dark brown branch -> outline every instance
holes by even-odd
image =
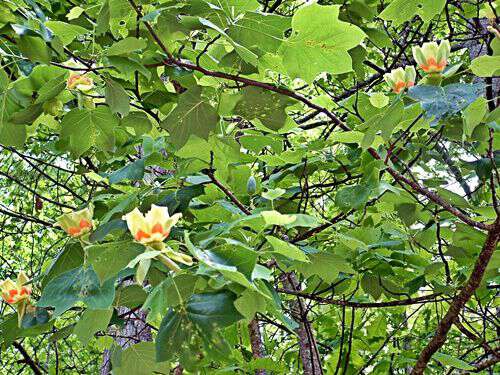
[[[319,302],[321,304],[326,304],[359,308],[376,308],[400,306],[419,304],[423,304],[436,301],[436,297],[440,296],[440,293],[433,293],[428,295],[412,298],[383,302],[356,302],[345,300],[335,300],[328,298],[324,298],[316,295],[296,291],[289,289],[278,288],[277,292],[298,296]]]
[[[24,362],[32,369],[34,374],[38,375],[42,375],[43,373],[40,369],[39,365],[34,361],[21,344],[15,341],[14,340],[13,345],[19,352],[20,352],[24,359]]]
[[[458,318],[460,312],[464,307],[480,284],[488,264],[495,250],[500,237],[500,218],[498,218],[493,227],[488,233],[485,243],[477,259],[473,270],[469,278],[457,296],[453,299],[445,316],[439,323],[434,336],[425,348],[421,352],[417,361],[411,372],[412,375],[420,375],[424,373],[428,363],[434,354],[444,345],[449,331],[452,325]]]

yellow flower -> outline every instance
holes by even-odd
[[[192,258],[188,255],[177,252],[167,247],[162,241],[168,237],[172,228],[183,215],[179,213],[170,216],[167,207],[152,205],[150,210],[144,215],[136,208],[129,213],[123,216],[123,220],[126,220],[128,228],[136,241],[144,245],[146,245],[160,252],[154,257],[166,266],[176,272],[181,270],[175,262],[179,262],[188,265],[193,265]]]
[[[394,92],[398,94],[403,90],[410,87],[414,86],[415,81],[416,77],[416,72],[414,66],[408,66],[404,68],[406,69],[401,68],[393,69],[390,73],[386,73],[384,76],[385,81],[389,84]]]
[[[448,40],[443,40],[439,45],[435,42],[431,42],[425,43],[420,47],[413,47],[413,56],[419,66],[424,72],[429,73],[440,73],[444,70],[448,63],[448,58],[450,54],[451,50],[450,44]]]
[[[94,86],[94,84],[92,78],[84,74],[79,74],[75,72],[72,72],[68,78],[67,81],[67,85],[68,89],[73,90],[75,89],[81,91],[86,92],[91,90]]]
[[[182,214],[177,213],[172,216],[169,215],[167,207],[152,205],[150,211],[144,215],[136,208],[129,213],[123,216],[123,220],[126,220],[129,229],[135,240],[143,244],[159,243],[169,236],[171,228],[175,225],[182,216]]]
[[[89,232],[93,227],[93,223],[92,219],[93,215],[93,211],[92,207],[88,207],[78,211],[64,214],[57,218],[57,225],[61,227],[66,233],[72,237],[79,237],[84,234]]]
[[[0,288],[2,297],[7,303],[12,304],[16,304],[25,300],[28,299],[31,294],[31,286],[25,283],[29,280],[27,276],[23,270],[18,274],[16,282],[14,282],[9,278],[5,280],[0,281]]]

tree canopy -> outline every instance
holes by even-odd
[[[500,360],[499,258],[500,222],[500,110],[500,36],[498,0],[179,0],[3,0],[0,4],[0,293],[0,363],[6,374],[139,374],[392,374],[497,373]]]

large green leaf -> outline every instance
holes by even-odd
[[[185,318],[180,314],[171,309],[170,309],[163,319],[157,334],[155,343],[156,347],[156,360],[159,362],[167,361],[173,357],[181,349],[185,339],[189,332],[189,330],[184,327],[186,325]]]
[[[107,327],[110,321],[113,311],[112,309],[103,309],[101,310],[86,310],[79,320],[74,328],[73,332],[79,339],[83,345],[87,345],[87,344],[93,337],[96,332],[100,331],[104,331]]]
[[[459,369],[466,370],[470,371],[475,369],[475,367],[470,365],[466,362],[458,358],[443,353],[437,352],[439,353],[434,354],[433,358],[438,361],[445,365],[446,365]]]
[[[490,56],[484,55],[486,56],[481,56],[475,59],[471,63],[471,69],[474,74],[480,77],[492,77],[498,75],[500,63],[500,56]]]
[[[303,251],[296,246],[290,243],[284,241],[272,236],[266,236],[266,240],[270,243],[273,248],[275,253],[282,255],[288,258],[293,260],[297,260],[303,262],[307,262],[308,258]]]
[[[234,113],[240,115],[250,121],[256,121],[268,128],[274,130],[279,130],[284,126],[287,119],[286,108],[296,103],[296,101],[286,96],[273,92],[256,87],[247,87],[242,90],[243,94],[241,98],[234,109]]]
[[[359,45],[366,35],[358,26],[338,20],[340,5],[324,6],[313,4],[301,8],[295,13],[292,19],[292,36],[285,41],[280,49],[284,65],[291,78],[301,78],[308,82],[312,82],[320,72],[339,74],[352,71],[352,59],[347,51]]]
[[[106,81],[105,95],[106,101],[110,108],[113,113],[118,113],[124,116],[128,114],[130,109],[129,103],[130,99],[127,93],[123,87],[117,82],[110,79]]]
[[[80,243],[69,243],[58,255],[46,271],[46,274],[42,280],[42,286],[44,286],[51,280],[63,273],[70,270],[78,267],[83,264],[84,254],[83,248]]]
[[[385,20],[392,20],[395,26],[399,25],[404,22],[412,19],[417,13],[424,22],[428,22],[443,10],[447,0],[416,0],[412,1],[402,0],[393,0],[382,12],[379,17]]]
[[[121,354],[121,360],[119,366],[113,366],[113,374],[120,375],[128,375],[132,374],[137,375],[166,374],[170,372],[170,363],[158,363],[156,360],[156,356],[155,343],[151,342],[140,342],[125,349]]]
[[[72,307],[76,302],[81,301],[85,303],[90,309],[106,309],[110,307],[113,301],[115,294],[115,278],[108,279],[101,287],[97,276],[92,267],[85,268],[79,267],[66,272],[58,276],[50,281],[43,290],[42,295],[38,301],[37,305],[41,307],[49,307],[51,306],[55,308],[54,315],[56,317]]]
[[[114,277],[123,269],[128,265],[128,263],[140,254],[145,251],[144,246],[138,243],[126,240],[126,241],[113,242],[89,246],[85,248],[88,263],[93,267],[101,283],[110,278]]]
[[[437,120],[447,116],[455,114],[469,105],[482,95],[485,86],[481,83],[472,84],[460,83],[455,83],[443,87],[426,85],[418,85],[410,88],[408,94],[412,98],[420,102],[421,105],[428,117],[433,117]]]
[[[76,37],[83,35],[90,31],[78,25],[70,24],[60,21],[48,21],[44,24],[58,37],[59,37],[63,45],[67,45],[71,43]]]
[[[195,294],[190,298],[186,305],[187,317],[194,323],[206,332],[210,332],[215,328],[226,327],[234,323],[243,318],[243,316],[238,312],[234,306],[234,301],[236,300],[236,296],[232,293],[228,291],[220,291],[222,292]]]
[[[247,12],[239,21],[229,27],[228,35],[238,43],[250,49],[257,48],[261,51],[273,53],[277,51],[281,44],[284,38],[284,33],[290,26],[290,18],[272,14],[265,14],[253,12]]]
[[[93,147],[95,147],[101,150],[112,151],[115,144],[114,128],[118,125],[117,116],[113,115],[109,108],[104,106],[101,106],[95,109],[74,109],[65,115],[61,123],[62,128],[61,133],[61,138],[67,142],[67,147],[76,158]]]
[[[209,104],[209,99],[202,96],[200,88],[195,87],[189,89],[180,96],[177,106],[160,125],[169,131],[171,142],[179,148],[183,146],[188,140],[191,135],[195,135],[201,138],[208,139],[209,133],[215,130],[219,117],[215,108]]]

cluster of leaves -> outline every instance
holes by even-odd
[[[413,366],[458,292],[467,284],[477,258],[498,229],[499,148],[497,100],[500,38],[482,24],[496,30],[495,7],[488,2],[431,0],[378,2],[370,0],[308,2],[240,0],[89,0],[76,4],[68,1],[8,0],[0,3],[0,140],[3,156],[29,163],[22,167],[4,164],[0,168],[3,197],[0,212],[6,218],[4,254],[20,268],[31,269],[34,308],[26,314],[20,327],[12,310],[3,310],[0,339],[4,348],[51,335],[51,344],[77,338],[80,344],[108,352],[114,374],[167,373],[174,368],[193,373],[253,372],[286,373],[361,373],[369,368],[373,373],[402,372]],[[498,254],[486,259],[474,296],[461,311],[447,341],[428,366],[435,373],[442,373],[445,366],[471,371],[496,355],[497,322],[494,300],[498,283]],[[138,259],[148,257],[147,248],[133,240],[122,217],[136,207],[145,213],[152,204],[168,207],[170,214],[183,213],[183,219],[171,232],[166,245],[176,251],[189,253],[196,261],[175,274],[154,258],[142,284],[132,283]],[[410,49],[434,38],[449,38],[454,50],[439,86],[419,78],[417,85],[396,96],[383,83],[383,74],[398,66],[413,65]],[[96,226],[86,241],[71,239],[52,225],[60,212],[78,209],[93,205]],[[154,340],[121,344],[119,333],[137,311]],[[34,371],[59,372],[59,362],[37,363],[24,351],[25,362]],[[9,231],[22,223],[33,230],[8,243]],[[466,48],[485,45],[490,53],[475,57]],[[26,207],[14,197],[33,195],[33,208]],[[84,77],[91,88],[72,87],[70,81]],[[1,274],[9,277],[15,271],[8,261]],[[25,166],[36,176],[33,183],[26,183]],[[38,240],[30,254],[27,235]]]

